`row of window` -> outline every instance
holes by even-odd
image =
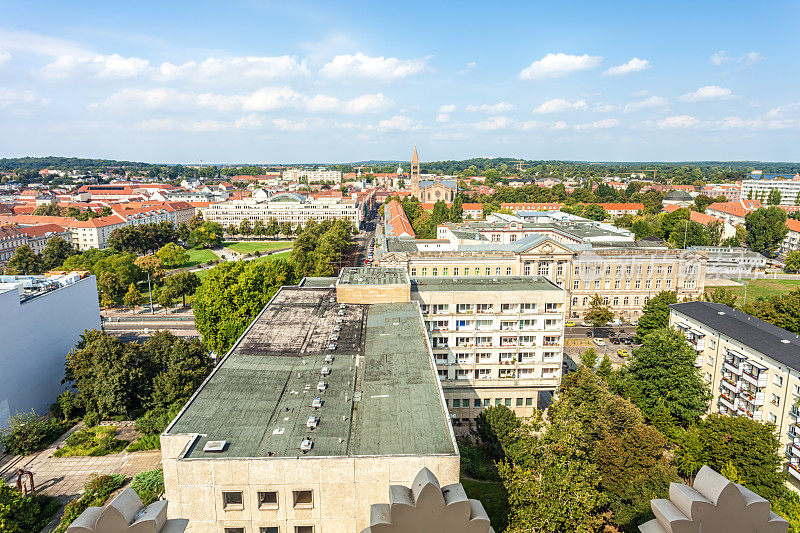
[[[244,510],[244,499],[242,491],[222,491],[223,510]],[[314,507],[313,490],[296,490],[292,492],[292,504],[294,509],[309,509]],[[278,491],[257,491],[258,510],[274,510],[279,508]]]
[[[536,359],[536,352],[500,352],[499,354],[485,353],[472,354],[470,353],[454,353],[454,364],[470,364],[476,361],[483,364],[500,363],[511,363],[515,362],[524,363],[533,363]],[[543,362],[553,362],[561,359],[561,353],[557,351],[543,351],[542,356]],[[436,364],[448,364],[448,354],[436,354]]]
[[[650,290],[654,284],[654,289],[659,290],[662,288],[662,279],[646,279],[644,282],[644,290]],[[601,280],[595,280],[592,282],[588,280],[584,280],[583,285],[583,290],[601,290]],[[664,290],[671,290],[672,286],[672,278],[664,279]],[[636,278],[633,285],[635,290],[642,290],[642,280]],[[602,288],[609,291],[611,288],[611,279],[605,279]],[[621,280],[614,280],[614,289],[619,291],[622,287]],[[577,290],[581,289],[579,280],[573,280],[573,290]],[[631,280],[625,280],[624,290],[631,290]],[[690,283],[687,280],[686,285]]]
[[[448,369],[437,369],[438,376],[441,381],[450,380],[488,380],[495,379],[491,369],[463,369],[457,368],[454,373],[454,377],[450,379]],[[510,369],[498,369],[497,379],[536,379],[535,368],[512,368]],[[558,376],[559,368],[542,368],[541,379],[552,379]]]
[[[583,265],[584,275],[589,276],[594,270],[594,275],[600,275],[604,270],[606,276],[611,275],[612,269],[611,265],[606,265],[603,270],[602,266],[596,266],[592,267],[587,265]],[[664,271],[664,265],[656,265],[656,274],[661,276]],[[625,275],[628,276],[632,275],[633,269],[632,265],[625,266]],[[686,269],[687,274],[696,272],[696,267],[692,265],[688,265]],[[574,276],[580,276],[581,265],[575,265],[574,270]],[[616,265],[615,270],[615,275],[620,276],[622,272],[622,265]],[[673,265],[666,265],[666,274],[671,275],[673,271]],[[636,274],[643,274],[643,265],[636,265]],[[646,272],[648,276],[652,274],[653,270],[653,265],[647,265]]]
[[[488,398],[482,399],[475,398],[471,399],[460,399],[456,398],[450,399],[446,399],[446,404],[448,408],[483,408],[491,406],[493,401],[495,406],[504,405],[508,407],[516,406],[517,407],[529,407],[534,405],[532,397],[519,397],[515,398],[494,398],[494,400]]]
[[[470,314],[476,312],[479,314],[492,314],[496,312],[496,306],[490,303],[485,304],[460,303],[456,305],[455,311],[459,314]],[[500,306],[500,313],[533,313],[537,311],[537,303],[502,303]],[[450,309],[450,304],[420,304],[422,314],[448,314]],[[558,312],[561,304],[557,303],[545,303],[544,311],[548,313]]]
[[[481,348],[527,346],[532,347],[537,345],[537,339],[535,335],[514,335],[510,336],[499,336],[499,343],[495,342],[491,336],[463,337],[456,337],[454,347],[477,347]],[[450,339],[447,337],[432,337],[431,342],[434,349],[450,347]],[[560,346],[560,336],[543,336],[541,346]]]
[[[307,526],[294,526],[293,533],[314,533],[315,529],[313,525]],[[264,526],[259,528],[259,533],[280,533],[280,528],[277,526]],[[245,527],[224,527],[224,533],[245,533]]]

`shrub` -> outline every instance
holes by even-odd
[[[495,463],[484,445],[471,445],[459,443],[459,447],[461,458],[461,470],[467,476],[477,480],[490,481],[499,481],[500,477]]]
[[[116,439],[115,437],[117,426],[96,426],[91,428],[84,428],[70,435],[65,442],[65,446],[53,453],[55,457],[74,456],[102,456],[121,451],[127,445],[126,441]]]
[[[60,507],[59,503],[50,497],[42,495],[25,496],[15,487],[0,482],[0,530],[4,533],[31,533],[40,531],[50,520]]]
[[[53,418],[47,419],[38,416],[35,412],[19,413],[9,418],[7,430],[0,430],[0,442],[7,452],[17,455],[27,455],[45,448],[59,437],[65,431],[65,424]]]
[[[124,484],[126,478],[120,474],[102,475],[93,474],[84,487],[84,493],[80,499],[71,501],[66,507],[59,526],[55,529],[54,533],[64,533],[69,525],[85,510],[91,506],[102,506],[113,492],[119,488]]]
[[[254,252],[254,256],[256,257],[260,257],[261,254],[259,250],[257,250]]]
[[[90,428],[96,426],[100,423],[100,417],[98,413],[93,411],[89,412],[84,416],[83,421],[86,428]]]
[[[76,412],[80,408],[79,403],[75,395],[72,391],[66,390],[57,397],[57,400],[53,407],[54,412],[65,420],[69,420],[72,414]]]
[[[157,500],[164,491],[163,469],[155,469],[157,470],[146,471],[135,475],[132,481],[131,486],[138,494],[144,505],[147,505]]]
[[[168,424],[172,421],[183,406],[184,402],[180,401],[172,405],[167,409],[159,407],[148,410],[145,414],[136,420],[136,429],[146,436],[156,436],[161,434],[166,428]]]
[[[126,449],[127,452],[133,452],[149,450],[156,450],[160,449],[160,439],[158,435],[143,435],[130,444]]]

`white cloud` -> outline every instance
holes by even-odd
[[[58,55],[55,60],[43,67],[38,71],[41,76],[50,79],[60,79],[81,76],[92,76],[97,78],[116,79],[125,79],[139,76],[150,70],[149,61],[138,57],[124,57],[117,54],[110,55],[95,55],[91,56],[71,55]]]
[[[759,52],[752,51],[742,56],[735,57],[729,56],[727,54],[723,49],[711,55],[710,62],[715,65],[719,66],[725,63],[731,62],[734,63],[740,63],[746,65],[751,65],[765,59]]]
[[[516,127],[520,130],[524,131],[528,131],[542,128],[544,125],[544,123],[537,121],[526,121],[517,124]]]
[[[272,79],[309,73],[306,65],[293,56],[284,55],[275,57],[258,57],[252,56],[244,57],[218,58],[210,57],[200,62],[190,61],[178,65],[168,62],[162,63],[159,67],[159,76],[162,80],[169,81],[188,78],[195,82],[198,78],[206,81],[229,77],[244,78],[261,78]]]
[[[8,52],[7,52],[0,50],[0,65],[9,61],[12,59],[12,55]]]
[[[274,127],[279,130],[284,131],[306,131],[312,128],[313,125],[311,119],[305,119],[301,121],[294,121],[283,118],[279,118],[272,121]]]
[[[219,111],[266,111],[301,105],[302,101],[301,95],[289,87],[266,87],[246,95],[224,95],[212,93],[202,93],[184,92],[169,88],[139,89],[124,89],[113,94],[101,103],[90,104],[89,108],[96,109],[102,107],[125,111],[144,109],[148,110],[161,109],[177,110],[186,109],[213,109]]]
[[[473,124],[473,127],[480,130],[496,130],[508,128],[513,122],[511,118],[504,116],[495,116],[497,117],[492,117],[484,121],[477,122]]]
[[[617,106],[609,104],[602,103],[598,103],[593,107],[593,111],[601,113],[609,113],[617,110]]]
[[[609,128],[618,127],[620,124],[619,120],[610,118],[588,123],[575,125],[574,129],[579,130],[604,129]]]
[[[406,116],[400,115],[395,115],[393,117],[379,121],[378,128],[385,131],[409,131],[418,129],[421,127],[417,122]]]
[[[680,100],[686,102],[693,102],[715,100],[723,100],[733,98],[735,97],[730,89],[714,85],[710,85],[701,87],[693,92],[685,94],[680,97]]]
[[[259,89],[244,99],[242,106],[242,111],[266,111],[284,108],[296,103],[300,96],[298,93],[289,87],[270,87]]]
[[[766,116],[772,118],[778,118],[782,116],[787,112],[792,112],[796,110],[800,110],[800,101],[777,107],[770,110],[766,113]]]
[[[550,52],[541,59],[535,61],[530,65],[519,73],[519,79],[540,79],[560,77],[575,72],[595,68],[602,62],[602,56],[592,56],[585,54],[580,56],[561,53],[554,54]]]
[[[466,110],[472,112],[502,113],[510,111],[515,107],[513,105],[505,101],[494,104],[470,105],[466,105]]]
[[[467,64],[465,68],[460,70],[458,73],[459,75],[463,75],[469,72],[477,66],[476,62],[472,61]]]
[[[545,114],[579,110],[586,110],[588,107],[584,99],[580,99],[572,103],[562,98],[556,98],[543,103],[534,109],[534,113],[541,114]]]
[[[134,124],[135,129],[147,131],[161,131],[174,130],[178,128],[178,120],[167,118],[153,118],[140,121]]]
[[[404,60],[392,57],[371,57],[360,52],[354,55],[349,54],[337,55],[322,67],[319,74],[325,77],[335,79],[357,78],[366,79],[391,80],[402,78],[428,70],[427,58],[423,58]]]
[[[40,98],[37,93],[31,90],[19,90],[0,87],[0,108],[15,106],[25,106],[27,107],[49,105],[50,100],[45,98]]]
[[[446,104],[448,105],[444,105],[440,106],[439,111],[441,113],[452,113],[456,111],[456,105],[454,104]]]
[[[687,128],[694,127],[700,124],[700,121],[695,117],[688,115],[676,115],[660,120],[656,122],[657,127],[664,129]]]
[[[626,104],[624,108],[625,113],[632,112],[647,108],[660,107],[666,106],[668,103],[666,99],[662,97],[658,96],[651,96],[643,100],[637,102],[633,102]]]
[[[558,121],[553,124],[553,129],[560,130],[564,130],[568,128],[568,126],[566,122],[562,121]]]
[[[442,123],[446,123],[450,121],[451,119],[451,115],[447,113],[439,113],[436,118],[436,122]]]
[[[641,97],[645,96],[649,94],[649,91],[647,90],[640,90],[638,91],[633,92],[629,95],[632,97]]]
[[[3,49],[14,52],[19,52],[54,57],[61,55],[73,55],[88,56],[93,54],[87,50],[83,46],[72,41],[58,38],[45,34],[23,31],[15,31],[0,29],[0,45]]]
[[[143,120],[134,124],[134,129],[146,131],[178,131],[198,133],[218,132],[223,131],[234,130],[251,129],[261,127],[263,124],[260,118],[255,115],[249,115],[230,121],[210,119],[179,121],[173,118],[155,118]]]
[[[622,75],[642,71],[650,67],[649,61],[645,59],[641,59],[634,57],[625,63],[609,68],[602,75],[611,76]]]
[[[392,101],[384,96],[382,92],[374,94],[365,94],[352,99],[348,101],[340,101],[338,98],[324,95],[318,95],[307,100],[305,104],[306,111],[315,112],[339,112],[353,114],[357,114],[381,111],[392,105]]]

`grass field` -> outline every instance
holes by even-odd
[[[189,255],[189,261],[182,267],[194,267],[212,260],[218,259],[218,256],[211,251],[206,249],[190,249],[186,251]]]
[[[292,247],[293,243],[292,241],[278,241],[274,242],[226,242],[222,245],[234,251],[245,254],[250,254],[255,252],[264,253],[264,252],[282,248]]]
[[[752,280],[743,280],[743,282],[748,283],[747,290],[747,302],[753,302],[761,298],[768,298],[791,290],[800,287],[800,280],[762,279],[754,279]],[[737,296],[737,305],[742,305],[744,300],[745,286],[724,286]],[[706,291],[712,290],[714,286],[712,281],[707,281],[706,286]]]
[[[264,256],[260,258],[253,260],[256,261],[271,261],[280,258],[288,259],[291,253],[291,249],[286,251],[280,252],[273,254]],[[207,276],[211,269],[207,269],[196,272],[196,275],[202,280]]]
[[[508,503],[505,491],[501,482],[480,481],[462,477],[460,481],[463,486],[468,497],[479,500],[482,504],[488,515],[493,529],[497,532],[502,532],[506,527],[508,523]]]

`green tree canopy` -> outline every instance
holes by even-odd
[[[785,223],[787,218],[786,212],[778,206],[772,206],[767,208],[760,208],[746,215],[745,220],[745,226],[747,231],[746,242],[750,249],[770,257],[774,256],[780,245],[788,232],[788,228]]]
[[[636,329],[636,339],[637,343],[641,343],[646,335],[656,330],[667,327],[669,323],[670,304],[677,303],[677,297],[675,292],[669,291],[662,291],[648,301],[644,308]]]
[[[32,249],[27,244],[17,248],[12,257],[5,266],[5,273],[9,275],[26,275],[39,274],[44,271],[44,266],[40,257],[33,253]]]
[[[156,254],[164,266],[171,268],[180,267],[189,261],[189,255],[183,247],[175,243],[170,242],[164,245]]]

